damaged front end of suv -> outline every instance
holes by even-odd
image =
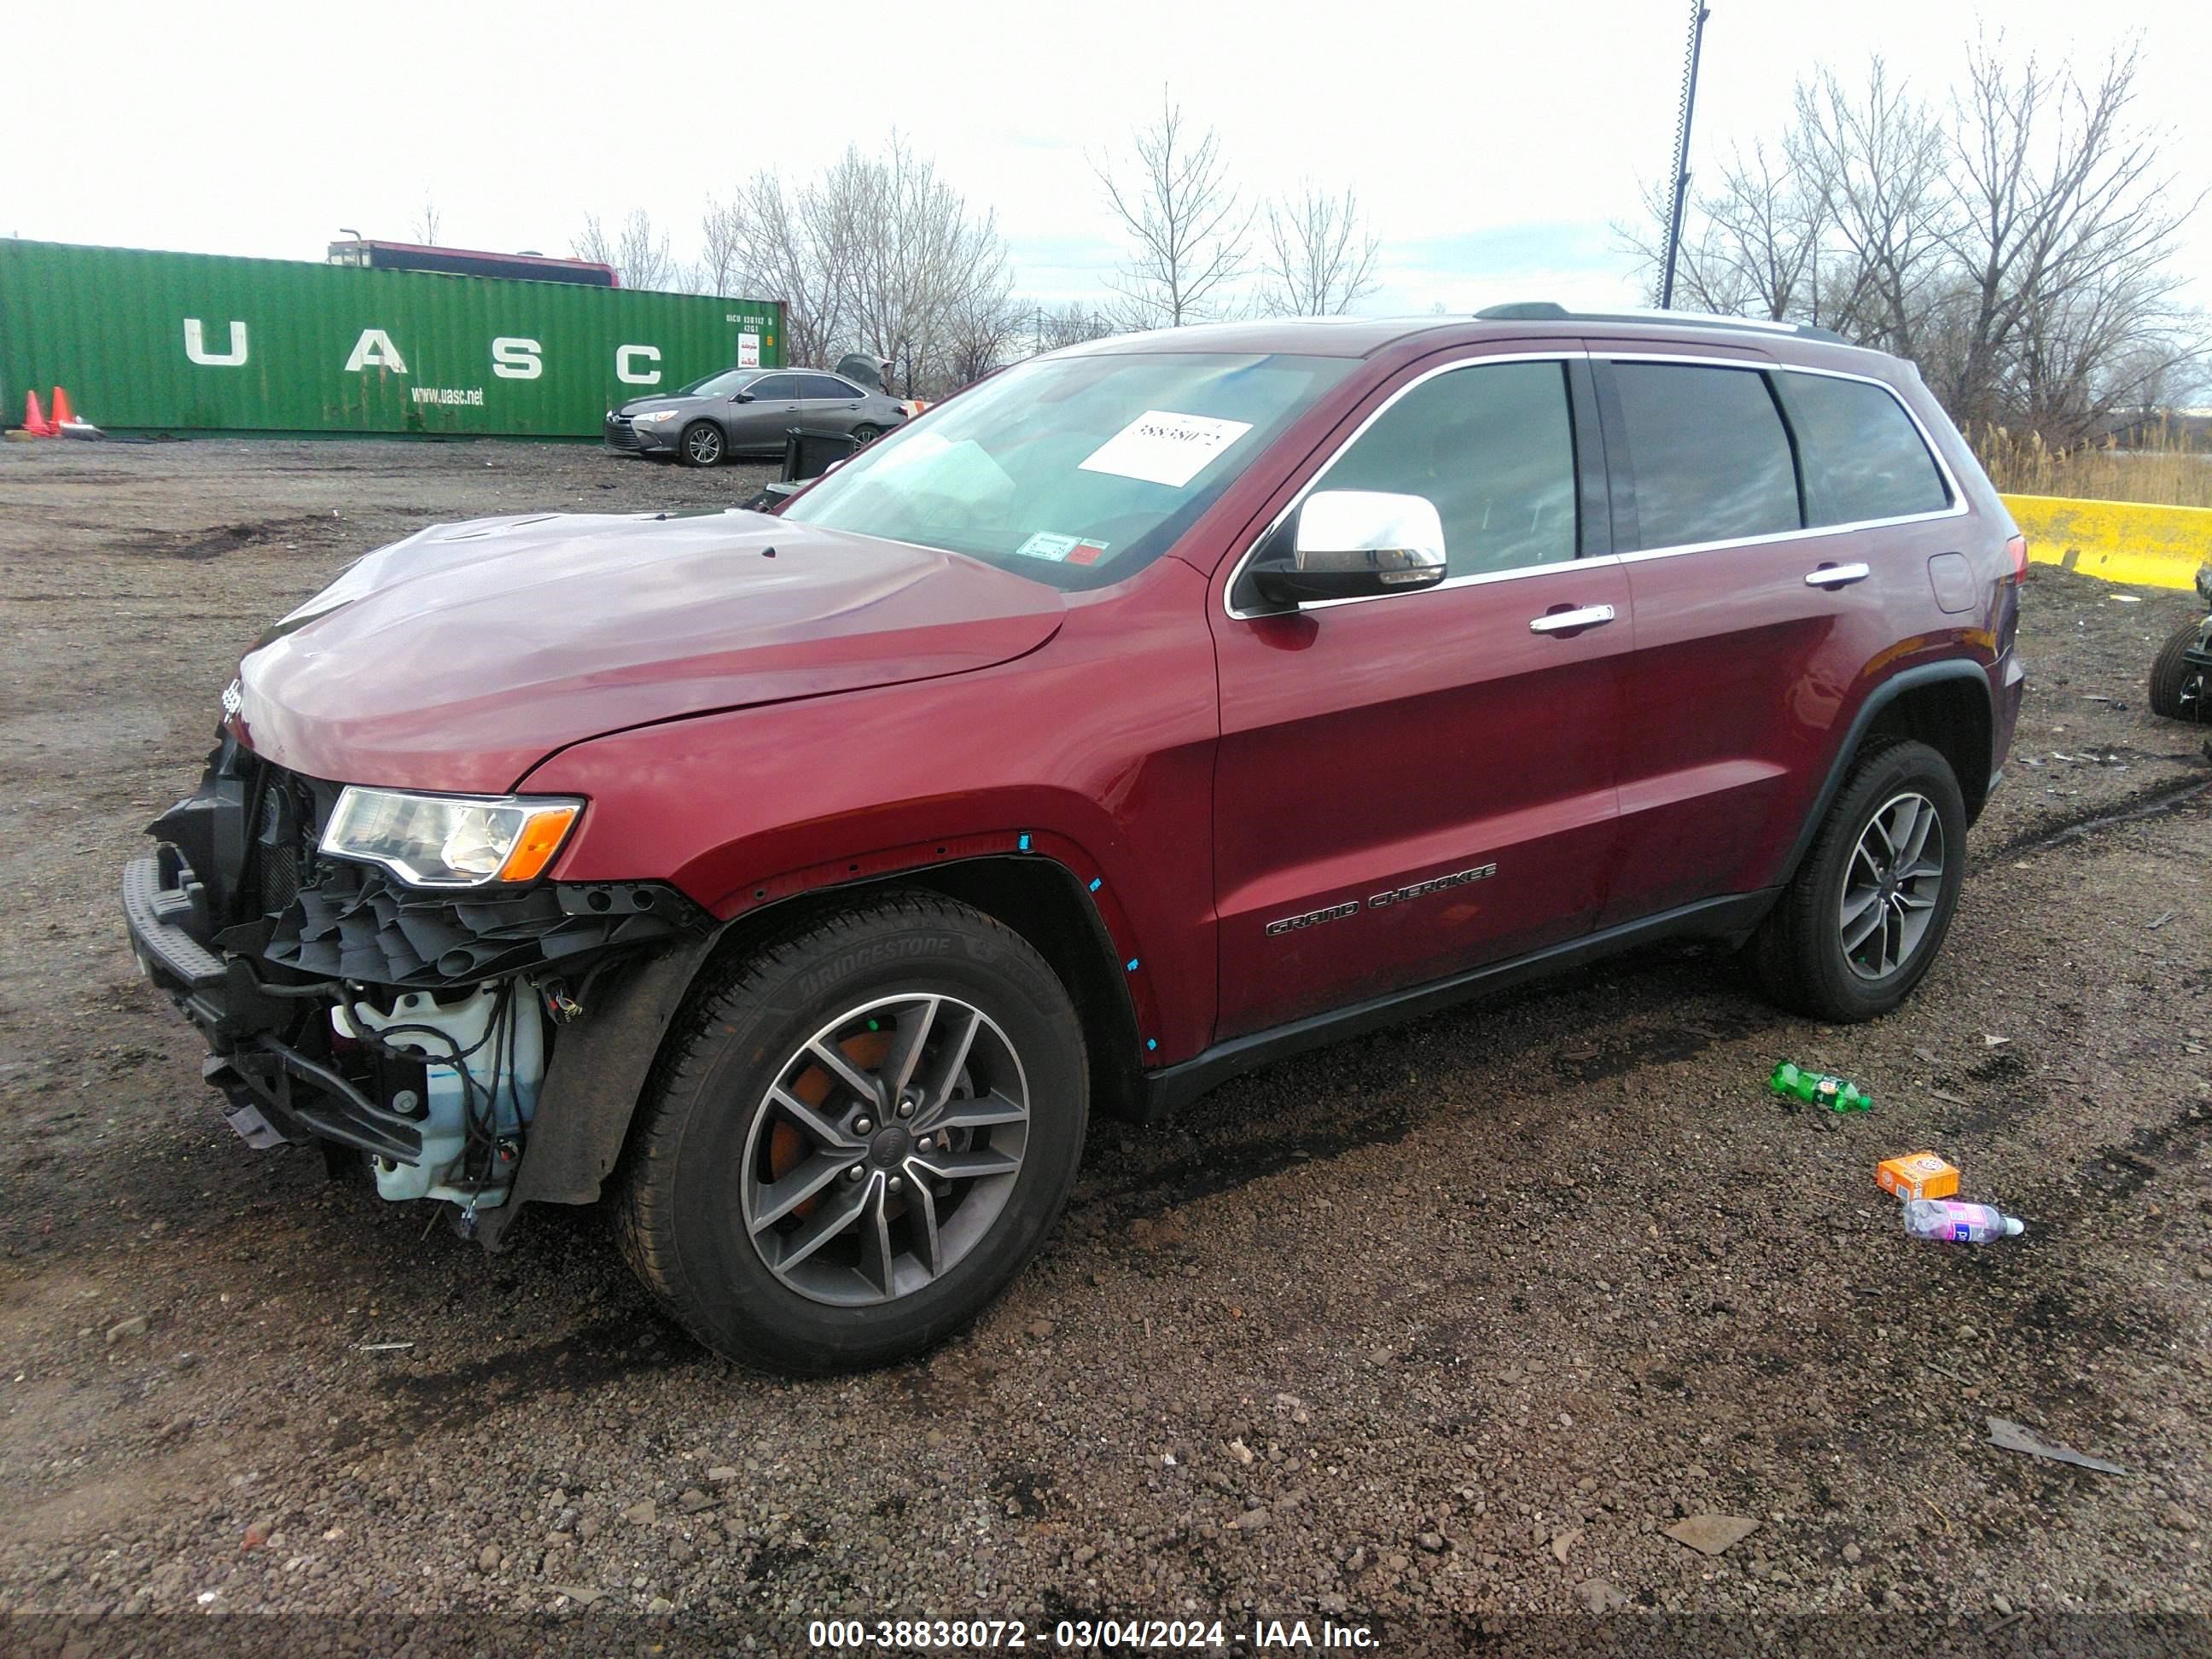
[[[605,1054],[629,1023],[606,1016],[629,997],[674,994],[708,937],[708,918],[675,888],[655,883],[566,883],[542,878],[584,805],[571,799],[440,795],[343,786],[298,775],[262,759],[225,730],[197,790],[149,826],[156,849],[125,867],[122,897],[141,971],[198,1028],[210,1048],[203,1075],[228,1097],[227,1121],[252,1146],[319,1143],[336,1170],[365,1165],[384,1199],[445,1200],[461,1233],[495,1246],[512,1216],[524,1153],[550,1090],[588,1093],[601,1066],[634,1075],[637,1056]],[[573,1143],[532,1160],[526,1197],[587,1202],[618,1148]]]
[[[784,902],[830,882],[810,834],[774,855],[801,867],[785,878],[746,840],[778,833],[802,780],[820,777],[781,712],[892,684],[939,683],[1033,651],[1060,625],[1057,591],[945,555],[791,525],[750,512],[612,515],[527,514],[433,526],[362,557],[266,631],[241,655],[199,786],[149,826],[155,847],[123,872],[124,920],[142,972],[199,1030],[229,1126],[254,1147],[317,1145],[337,1174],[368,1176],[385,1200],[443,1204],[463,1234],[498,1249],[528,1204],[591,1205],[617,1169],[665,1039],[711,954],[743,945],[769,880]],[[712,772],[671,799],[655,793],[678,764],[697,757]],[[750,749],[729,742],[733,722],[757,735]]]

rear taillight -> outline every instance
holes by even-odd
[[[2022,585],[2027,579],[2029,567],[2028,544],[2024,535],[2015,534],[2006,543],[2006,550],[2011,562],[2010,581],[2015,586]]]

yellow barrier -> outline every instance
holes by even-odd
[[[2108,580],[2161,588],[2191,589],[2198,564],[2212,561],[2212,509],[2008,494],[2002,498],[2028,541],[2032,562],[2054,564]]]

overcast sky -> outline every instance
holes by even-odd
[[[1249,198],[1316,183],[1355,186],[1382,240],[1382,287],[1364,311],[1466,310],[1505,298],[1552,297],[1580,305],[1632,303],[1632,283],[1609,225],[1636,212],[1638,181],[1668,170],[1688,8],[1650,0],[1520,4],[1106,3],[702,6],[653,0],[600,3],[248,3],[246,0],[50,4],[8,0],[0,8],[9,156],[0,173],[0,234],[313,259],[343,228],[408,240],[428,195],[451,246],[566,253],[587,211],[612,222],[641,207],[670,228],[678,258],[692,255],[702,200],[763,167],[811,173],[851,140],[870,148],[896,125],[976,203],[993,208],[1011,246],[1018,291],[1050,301],[1098,296],[1120,250],[1091,169],[1158,111],[1164,83],[1193,121],[1216,126]],[[1860,0],[1811,6],[1784,0],[1712,0],[1692,164],[1711,170],[1729,145],[1778,128],[1794,79],[1824,60],[1848,73],[1879,50],[1925,93],[1948,91],[1980,16],[2046,56],[2098,59],[2130,28],[2148,46],[2142,112],[2172,130],[2174,165],[2193,191],[2212,176],[2212,103],[2203,85],[2212,27],[2197,0],[2086,7],[2077,0]],[[2212,275],[2212,222],[2191,233],[2191,266]]]

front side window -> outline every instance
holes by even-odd
[[[1940,512],[1950,504],[1948,490],[1917,428],[1893,394],[1876,383],[1787,371],[1778,377],[1777,385],[1800,445],[1810,524],[1829,526]]]
[[[964,554],[1059,587],[1090,587],[1121,580],[1166,550],[1293,420],[1356,367],[1350,358],[1161,351],[1038,358],[1007,369],[879,439],[787,503],[784,519]]]
[[[1765,375],[1757,369],[1625,362],[1613,365],[1633,471],[1638,534],[1643,549],[1657,549],[1741,539],[1800,529],[1802,524],[1790,441]]]
[[[798,377],[787,374],[776,374],[764,377],[751,383],[744,389],[751,392],[757,401],[795,399],[799,397]]]
[[[1577,487],[1573,434],[1564,362],[1547,361],[1469,365],[1419,381],[1392,404],[1318,477],[1314,489],[1377,490],[1424,496],[1436,506],[1443,530],[1449,579],[1573,560],[1577,550]]]

